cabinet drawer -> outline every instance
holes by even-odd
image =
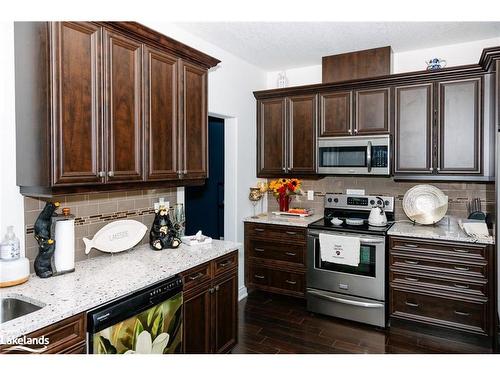
[[[280,289],[295,292],[304,293],[305,289],[305,275],[303,274],[290,272],[286,271],[276,270],[272,270],[270,273],[270,282],[269,286]]]
[[[450,277],[445,275],[438,276],[430,274],[399,271],[400,270],[391,270],[391,282],[403,286],[409,286],[421,288],[431,288],[439,290],[448,291],[455,293],[463,293],[467,295],[487,296],[487,281],[484,279],[467,279]]]
[[[269,273],[268,269],[262,267],[252,266],[254,265],[248,267],[248,282],[258,285],[265,286],[269,285]]]
[[[287,244],[275,243],[263,241],[251,241],[250,243],[249,256],[255,258],[265,260],[274,260],[293,263],[295,264],[304,265],[304,246],[295,246]]]
[[[206,282],[210,282],[211,278],[211,271],[210,262],[198,266],[191,269],[182,274],[184,286],[184,291],[190,290]]]
[[[460,275],[468,277],[487,277],[487,267],[486,263],[472,262],[461,260],[422,256],[410,256],[403,254],[393,252],[390,257],[391,259],[391,269],[395,267],[417,271],[419,270],[423,271],[441,273],[452,275]]]
[[[245,227],[246,232],[245,235],[255,238],[269,241],[270,240],[275,240],[280,241],[291,242],[295,244],[306,244],[306,229],[299,227],[284,226],[276,225],[247,223]]]
[[[419,240],[399,238],[391,238],[391,249],[401,251],[407,251],[413,254],[422,254],[439,255],[451,257],[478,259],[486,259],[487,257],[486,250],[487,252],[488,245],[473,244],[472,243],[434,242]]]
[[[238,263],[238,252],[233,252],[233,253],[215,260],[216,261],[213,261],[214,272],[213,270],[214,276],[215,277],[217,277],[230,271],[236,267],[237,267]]]
[[[446,326],[453,328],[485,334],[487,325],[487,304],[484,302],[476,302],[445,298],[395,289],[391,289],[391,316],[433,324]]]

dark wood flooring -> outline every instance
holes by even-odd
[[[383,353],[422,354],[447,353],[485,353],[492,352],[487,349],[402,329],[391,328],[390,331],[352,322],[311,313],[306,311],[306,305],[304,300],[255,291],[239,303],[239,342],[232,352],[236,354],[248,354],[252,353],[267,354],[282,354],[301,353],[305,354],[320,353],[338,353],[342,354],[361,353],[370,353],[379,354]]]

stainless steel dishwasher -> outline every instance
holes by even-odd
[[[182,352],[183,321],[182,310],[183,299],[182,288],[182,278],[176,276],[110,302],[91,310],[87,314],[87,353],[92,354],[170,354]]]

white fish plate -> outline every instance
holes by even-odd
[[[147,227],[143,224],[135,220],[118,220],[103,226],[95,235],[92,240],[87,238],[83,238],[85,245],[85,253],[88,254],[93,247],[103,252],[114,253],[125,251],[134,247],[142,240],[147,231]]]

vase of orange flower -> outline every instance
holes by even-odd
[[[294,178],[291,179],[281,178],[280,179],[272,180],[269,184],[269,190],[273,193],[276,198],[278,202],[280,211],[285,212],[289,210],[289,206],[291,199],[292,195],[300,194],[301,180]]]

